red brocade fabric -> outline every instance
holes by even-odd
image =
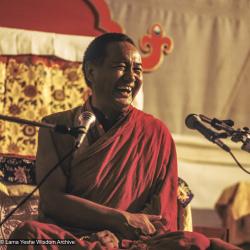
[[[34,221],[30,221],[20,225],[12,236],[10,240],[24,239],[25,238],[27,239],[27,231],[28,233],[28,238],[31,244],[25,246],[21,249],[65,249],[69,246],[71,250],[72,249],[105,250],[106,248],[100,242],[96,241],[91,241],[77,238],[72,234],[55,225],[42,223]],[[136,250],[140,249],[144,250],[148,249],[161,250],[161,249],[178,250],[191,249],[192,246],[199,246],[199,248],[192,248],[195,249],[200,249],[204,250],[209,248],[209,240],[205,237],[197,233],[183,232],[172,232],[164,235],[153,237],[149,239],[142,239],[135,241],[123,240],[122,244],[121,249],[125,249]],[[9,245],[8,249],[14,249],[13,245]],[[194,233],[197,236],[194,239]],[[37,242],[36,239],[40,239]]]
[[[9,243],[12,241],[19,243],[18,239],[27,239],[26,242],[31,244],[22,244],[22,247],[17,249],[30,250],[44,250],[49,249],[53,250],[64,249],[72,249],[76,250],[80,249],[91,250],[112,250],[105,247],[98,241],[94,241],[76,238],[73,234],[53,224],[47,224],[34,221],[26,222],[18,226],[18,227],[9,240]],[[193,232],[184,232],[176,231],[148,238],[142,238],[136,241],[123,240],[119,249],[138,250],[241,250],[241,249],[219,239],[210,239],[210,240],[201,234]],[[15,243],[7,245],[9,250],[16,249]]]

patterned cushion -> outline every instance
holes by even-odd
[[[178,180],[178,192],[177,194],[178,202],[183,208],[187,206],[191,201],[192,200],[194,195],[193,194],[188,185],[183,179],[179,177]]]
[[[33,185],[36,183],[35,178],[35,157],[29,156],[25,156],[6,154],[0,154],[0,181],[4,181],[13,183],[24,184],[29,184]]]
[[[16,184],[4,183],[0,182],[0,221],[2,222],[5,217],[15,208],[17,204],[21,202],[25,196],[33,190],[35,186],[22,184]],[[8,239],[12,231],[23,221],[28,220],[36,219],[38,214],[39,195],[37,191],[33,196],[18,209],[0,228],[0,239]],[[3,245],[1,249],[1,243],[0,246],[0,250],[5,249]]]
[[[29,156],[24,156],[9,154],[0,154],[0,219],[1,222],[12,209],[26,196],[34,189],[35,179],[35,157]],[[35,219],[38,213],[38,203],[39,195],[37,191],[27,202],[23,205],[1,226],[0,231],[0,239],[8,239],[11,233],[16,227],[17,225],[26,220]],[[25,185],[27,184],[33,184],[31,185]]]

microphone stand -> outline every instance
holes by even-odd
[[[218,130],[223,130],[227,133],[221,133],[222,137],[220,138],[226,138],[231,137],[231,140],[236,143],[240,141],[243,143],[241,149],[249,153],[250,153],[250,130],[247,126],[242,129],[236,129],[236,131],[233,127],[234,125],[234,121],[230,120],[220,120],[215,118],[211,119],[201,114],[198,114],[202,121],[203,121],[210,124],[212,127]],[[239,167],[245,172],[250,175],[250,171],[246,170],[240,163],[231,151],[232,150],[226,150],[231,156]]]
[[[45,122],[40,122],[30,121],[25,119],[14,117],[3,115],[0,114],[0,119],[21,124],[25,124],[39,127],[52,129],[56,132],[62,133],[65,134],[69,134],[75,137],[79,135],[81,133],[85,133],[88,132],[84,130],[83,127],[76,127],[70,128],[66,126],[47,123]],[[69,157],[78,149],[79,145],[76,144],[73,148],[72,150],[71,150],[61,159],[52,167],[31,192],[18,203],[16,207],[8,213],[5,217],[0,223],[0,229],[4,223],[31,197],[39,188],[51,174],[54,170],[55,171],[60,164]]]
[[[209,123],[212,127],[218,130],[223,130],[227,133],[221,133],[225,136],[220,138],[226,138],[231,137],[231,140],[236,143],[240,141],[243,143],[241,149],[249,153],[250,153],[250,130],[248,127],[244,127],[241,129],[233,129],[234,123],[232,120],[222,120],[222,121],[215,118],[211,119],[201,114],[198,116],[200,117],[202,121]]]

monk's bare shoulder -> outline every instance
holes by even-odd
[[[54,113],[44,117],[42,120],[45,122],[57,124],[67,125],[69,126],[73,126],[74,119],[76,114],[79,113],[80,113],[82,106],[77,106],[75,108],[60,112]]]

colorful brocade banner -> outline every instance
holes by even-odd
[[[53,56],[19,55],[21,56],[0,56],[0,113],[5,115],[18,117],[33,121],[40,121],[46,115],[56,112],[65,110],[80,105],[86,100],[90,93],[89,89],[84,81],[81,69],[81,63],[66,61]],[[0,153],[6,153],[28,155],[35,155],[37,143],[37,128],[27,125],[22,125],[1,120],[0,123]]]

